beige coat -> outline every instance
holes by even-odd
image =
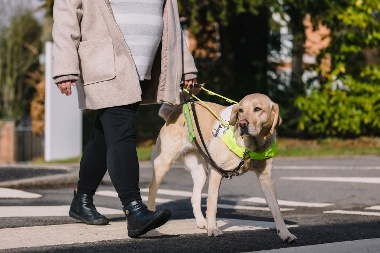
[[[77,80],[77,86],[79,105],[80,109],[96,109],[121,105],[130,104],[141,101],[143,103],[161,103],[180,104],[179,85],[184,72],[187,80],[196,77],[197,70],[192,57],[186,45],[180,25],[177,2],[176,0],[166,0],[163,13],[164,24],[162,40],[152,68],[152,79],[144,87],[140,87],[137,71],[129,49],[119,28],[116,23],[108,0],[58,0],[54,2],[53,49],[53,77],[56,83],[62,81]]]

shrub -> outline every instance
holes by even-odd
[[[301,111],[301,115],[298,126],[298,130],[311,137],[329,137],[333,136],[352,137],[363,135],[371,136],[380,134],[380,85],[375,83],[366,83],[355,80],[350,76],[346,76],[343,80],[342,86],[336,86],[337,82],[328,83],[320,89],[315,89],[308,96],[302,97],[298,97],[295,102],[295,106]]]

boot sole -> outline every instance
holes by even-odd
[[[69,212],[69,216],[74,219],[82,221],[87,224],[90,225],[106,225],[110,222],[106,220],[98,221],[89,221],[84,219],[77,214],[70,210]]]
[[[128,236],[132,238],[135,238],[147,233],[148,232],[163,225],[169,220],[171,216],[171,212],[168,210],[164,210],[164,212],[159,216],[155,219],[153,220],[144,227],[139,228],[141,229],[132,230],[128,230]]]

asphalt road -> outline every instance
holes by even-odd
[[[122,238],[114,238],[98,241],[47,246],[42,242],[38,247],[16,248],[3,247],[1,252],[178,252],[248,252],[266,250],[270,252],[380,252],[380,157],[348,157],[343,158],[295,159],[275,159],[273,177],[283,217],[291,232],[298,237],[298,242],[291,244],[283,243],[276,233],[271,213],[267,210],[255,173],[249,173],[231,180],[224,179],[221,184],[217,219],[228,223],[223,226],[225,236],[216,238],[207,236],[206,231],[198,231],[194,233],[180,233],[188,228],[195,229],[189,195],[192,189],[191,176],[180,164],[176,164],[166,176],[159,190],[165,190],[157,195],[163,201],[158,204],[168,207],[172,212],[172,224],[182,224],[186,228],[173,226],[169,229],[180,231],[175,233],[148,234],[138,239]],[[65,215],[54,214],[53,206],[66,206],[71,203],[73,186],[71,182],[54,185],[53,181],[45,185],[24,187],[23,192],[41,195],[37,198],[6,198],[0,194],[0,236],[2,231],[14,231],[27,227],[31,230],[37,227],[48,227],[52,225],[88,227],[77,223]],[[121,211],[108,215],[114,225],[125,223],[120,204],[110,181],[106,176],[95,197],[96,206]],[[140,181],[143,198],[146,198],[151,175],[151,166],[142,162]],[[3,175],[2,183],[7,182],[9,174],[0,168],[0,175]],[[326,251],[320,251],[330,243],[333,247]],[[237,221],[241,222],[239,226],[227,225]],[[15,236],[14,240],[29,240]],[[11,216],[19,211],[24,214]],[[201,202],[206,205],[206,196]],[[3,239],[0,238],[0,250]],[[320,245],[313,248],[309,245]],[[33,216],[35,211],[40,214]],[[203,193],[207,193],[206,186]]]

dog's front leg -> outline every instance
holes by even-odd
[[[261,188],[269,208],[273,216],[275,222],[278,235],[280,236],[282,240],[288,242],[294,242],[297,238],[296,236],[290,233],[286,227],[285,223],[281,214],[277,199],[275,187],[272,179],[271,174],[272,165],[267,164],[265,168],[261,173],[256,171],[255,171],[260,183]]]
[[[217,205],[219,189],[222,177],[222,175],[212,168],[210,168],[210,172],[209,185],[207,203],[207,209],[206,213],[207,221],[207,228],[208,236],[220,236],[223,234],[221,230],[218,229],[216,221]]]
[[[196,156],[191,154],[188,154],[183,157],[183,161],[186,167],[190,170],[193,181],[193,192],[191,200],[193,211],[196,221],[197,227],[203,229],[207,229],[207,223],[205,219],[201,209],[202,191],[207,180],[207,163],[200,155]]]

